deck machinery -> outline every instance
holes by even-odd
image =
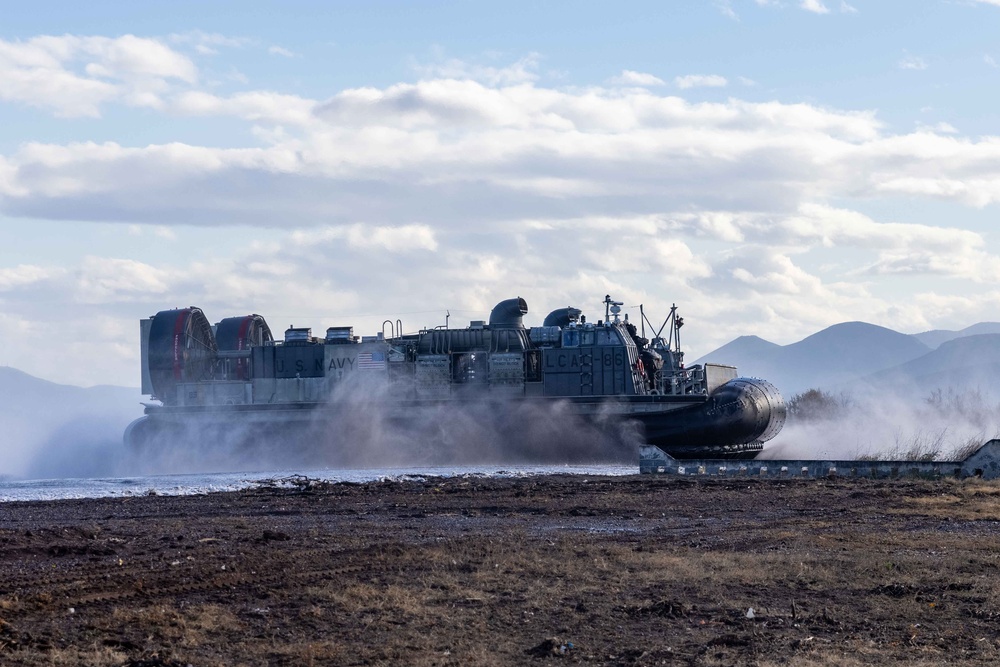
[[[529,311],[524,298],[504,299],[493,308],[488,321],[473,321],[465,328],[437,327],[406,335],[399,320],[386,320],[378,335],[357,337],[350,326],[332,326],[319,338],[308,328],[288,327],[282,341],[275,341],[265,320],[257,314],[224,319],[213,326],[199,307],[165,310],[141,322],[142,392],[156,400],[146,405],[145,416],[132,423],[125,432],[126,444],[135,448],[168,446],[182,429],[195,430],[209,440],[238,428],[243,437],[259,440],[281,434],[286,441],[306,425],[336,434],[338,411],[369,404],[404,422],[423,408],[485,402],[501,411],[512,402],[527,402],[543,408],[558,406],[584,418],[636,422],[642,426],[644,439],[676,458],[751,458],[783,427],[786,409],[778,391],[765,380],[738,377],[734,366],[708,364],[685,367],[680,346],[682,320],[674,306],[660,328],[653,327],[640,307],[641,331],[621,313],[621,303],[605,296],[603,320],[589,321],[577,307],[552,310],[540,326],[525,327],[522,317]]]

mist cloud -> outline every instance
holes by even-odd
[[[964,388],[942,388],[922,395],[911,387],[900,387],[894,390],[883,387],[877,391],[862,388],[828,395],[837,406],[826,414],[801,417],[791,416],[780,434],[766,446],[762,458],[854,460],[861,457],[901,460],[920,458],[943,460],[961,460],[987,441],[1000,435],[997,403],[988,393]]]

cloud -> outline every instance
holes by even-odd
[[[839,209],[817,204],[803,204],[797,213],[778,222],[776,226],[785,235],[784,242],[814,245],[897,250],[923,249],[943,255],[965,255],[982,247],[984,242],[981,236],[968,230],[938,227],[926,225],[886,222],[877,222],[868,216],[846,209]]]
[[[164,79],[175,78],[193,84],[197,78],[197,70],[189,59],[156,40],[126,35],[115,39],[99,37],[73,38],[69,37],[51,38],[53,51],[69,49],[70,53],[79,53],[96,59],[86,65],[86,71],[95,76],[122,79],[151,77]]]
[[[252,121],[297,125],[305,125],[313,121],[313,112],[316,105],[314,101],[295,96],[263,91],[239,93],[226,97],[222,97],[202,91],[187,91],[176,96],[171,102],[171,110],[179,114],[193,116],[230,116]]]
[[[714,0],[715,7],[725,16],[730,19],[738,21],[739,17],[733,9],[729,0]],[[760,4],[760,0],[758,0],[758,4]]]
[[[433,229],[426,225],[407,225],[391,227],[355,224],[341,227],[331,227],[315,232],[295,232],[291,237],[294,243],[305,244],[328,243],[334,241],[342,241],[354,249],[375,249],[382,250],[395,254],[419,251],[436,251],[439,245]]]
[[[306,225],[328,220],[350,222],[370,215],[398,223],[435,218],[445,227],[475,217],[485,222],[522,216],[577,217],[582,213],[656,213],[669,201],[686,201],[701,209],[795,210],[803,201],[843,196],[922,195],[982,207],[1000,198],[999,141],[962,139],[950,125],[927,126],[909,135],[883,135],[881,124],[871,112],[836,111],[805,104],[751,103],[732,99],[722,103],[695,103],[642,90],[605,89],[559,90],[525,84],[493,87],[471,80],[440,79],[386,87],[343,90],[324,102],[271,92],[251,91],[223,97],[189,90],[168,101],[173,114],[238,118],[252,123],[262,145],[223,149],[175,143],[134,148],[113,143],[27,144],[0,159],[0,212],[38,217],[221,224]]]
[[[268,53],[288,58],[298,57],[299,55],[285,48],[275,45],[268,48]]]
[[[173,33],[167,38],[171,42],[177,44],[193,44],[200,53],[212,55],[217,54],[219,48],[242,48],[254,44],[254,40],[248,38],[227,36],[219,33],[208,33],[198,30],[181,33]]]
[[[728,82],[724,77],[717,75],[687,75],[675,77],[675,85],[682,89],[688,89],[696,87],[725,87]]]
[[[104,258],[89,256],[84,258],[82,264],[75,273],[74,293],[81,303],[120,303],[124,301],[146,298],[150,295],[163,295],[167,289],[167,273],[150,265],[128,259]]]
[[[0,268],[0,292],[31,285],[50,278],[60,273],[59,269],[48,268],[32,265],[26,265],[22,264],[11,268]]]
[[[821,0],[801,0],[800,7],[805,10],[813,13],[822,14],[826,14],[830,11]]]
[[[477,81],[489,86],[512,85],[537,81],[539,78],[537,70],[540,59],[539,53],[530,53],[511,64],[498,66],[472,62],[454,58],[444,58],[440,53],[435,61],[428,63],[422,63],[415,60],[411,62],[412,69],[425,79],[448,79]]]
[[[134,106],[159,107],[162,94],[168,90],[172,82],[194,84],[199,73],[191,60],[157,40],[127,35],[116,38],[64,35],[35,37],[25,42],[0,40],[0,100],[19,103],[51,111],[58,116],[99,116],[101,107],[112,101],[121,101]]]
[[[797,8],[816,14],[828,14],[832,12],[824,0],[797,0]],[[845,0],[840,0],[838,11],[841,13],[849,14],[858,13],[857,9]],[[756,5],[764,7],[783,7],[784,3],[779,0],[755,0]]]
[[[925,60],[919,56],[907,55],[898,62],[898,68],[906,70],[922,70],[927,69],[928,66]]]
[[[641,86],[661,86],[666,84],[663,80],[651,74],[638,72],[630,70],[623,70],[620,75],[611,78],[608,82],[614,85]]]
[[[147,225],[131,224],[126,227],[126,235],[137,237],[148,233],[159,239],[170,241],[178,240],[177,234],[175,229],[166,226],[156,225]]]
[[[345,222],[374,215],[393,221],[436,218],[441,225],[458,224],[472,215],[486,222],[541,211],[554,217],[618,210],[624,205],[633,212],[658,210],[664,198],[694,201],[711,208],[722,202],[771,207],[794,195],[792,183],[813,179],[813,189],[828,190],[842,168],[841,188],[859,187],[855,165],[848,164],[862,142],[877,138],[879,125],[871,114],[829,111],[810,106],[732,101],[720,104],[691,104],[679,98],[615,90],[558,91],[526,85],[492,88],[473,81],[437,80],[384,88],[347,90],[320,104],[302,98],[259,92],[220,97],[202,93],[183,93],[172,102],[176,114],[232,116],[263,125],[259,134],[267,145],[224,149],[175,143],[137,147],[87,142],[64,145],[29,143],[2,159],[0,209],[11,215],[204,224],[308,224],[331,219]]]
[[[967,230],[918,224],[877,221],[853,210],[834,208],[823,204],[805,203],[797,211],[781,215],[710,211],[693,214],[676,213],[664,217],[661,223],[665,232],[757,247],[784,248],[787,253],[798,254],[817,248],[835,248],[851,251],[856,259],[868,254],[870,259],[857,261],[849,273],[901,273],[942,275],[962,278],[973,282],[990,283],[1000,277],[1000,269],[991,265],[996,259],[985,251],[985,241],[981,235]]]
[[[717,337],[721,344],[751,332],[773,342],[788,343],[798,340],[836,322],[848,319],[874,322],[882,319],[890,305],[871,293],[863,284],[836,280],[825,280],[813,270],[806,269],[796,256],[765,245],[733,248],[712,258],[710,276],[694,281],[694,288],[707,299],[704,305],[685,302],[684,313],[689,322],[712,322],[710,334],[699,326],[701,336]],[[690,346],[692,334],[686,330]],[[835,311],[840,317],[830,317]],[[702,354],[714,348],[707,347]]]
[[[213,321],[244,312],[262,312],[276,329],[291,322],[316,328],[347,323],[365,335],[378,331],[383,320],[401,318],[407,331],[443,323],[445,309],[453,312],[452,326],[466,319],[484,319],[496,302],[509,296],[524,295],[531,306],[530,323],[537,323],[551,309],[572,303],[597,316],[600,297],[609,292],[630,306],[644,302],[650,318],[662,317],[673,300],[681,304],[689,320],[688,352],[696,356],[749,331],[785,343],[842,319],[886,320],[895,300],[874,296],[851,272],[868,277],[916,275],[917,270],[947,278],[997,263],[984,252],[981,237],[970,232],[899,223],[882,223],[852,211],[813,205],[787,216],[718,212],[686,217],[683,213],[633,217],[603,216],[506,220],[500,225],[455,227],[447,232],[433,222],[392,225],[368,222],[294,229],[264,244],[229,234],[228,254],[217,253],[212,260],[147,263],[107,256],[85,256],[78,264],[58,267],[30,266],[0,274],[4,311],[33,330],[50,330],[52,313],[58,313],[60,328],[74,331],[78,355],[100,360],[100,380],[133,383],[137,361],[135,319],[175,305],[200,305]],[[810,247],[858,248],[849,265],[828,276],[810,267]],[[34,372],[51,378],[67,371],[55,361],[24,353]],[[27,338],[0,331],[0,345],[11,355],[27,349]],[[216,245],[197,241],[199,230],[186,230],[185,244]],[[90,369],[73,368],[73,381],[84,382]],[[968,313],[975,313],[979,298],[967,291]],[[920,312],[906,312],[906,323],[923,320]]]
[[[920,123],[917,124],[918,130],[923,132],[947,134],[958,134],[959,132],[954,126],[946,122],[941,122],[931,125]]]
[[[828,108],[809,103],[726,101],[703,103],[640,85],[561,87],[539,84],[528,59],[488,65],[441,60],[414,82],[331,91],[324,100],[259,89],[218,95],[147,65],[154,78],[184,83],[159,94],[163,117],[217,118],[245,131],[245,143],[221,147],[177,140],[158,143],[28,141],[0,156],[0,214],[42,225],[44,220],[122,222],[120,237],[141,245],[175,235],[170,247],[212,248],[211,258],[136,259],[87,247],[75,261],[44,263],[33,260],[0,269],[0,308],[25,331],[78,331],[80,357],[102,360],[77,375],[135,383],[135,319],[175,305],[202,305],[213,320],[243,312],[262,312],[278,327],[293,321],[329,326],[348,318],[360,331],[375,333],[385,318],[402,316],[408,329],[443,323],[444,310],[481,320],[499,299],[520,294],[530,297],[532,315],[572,303],[592,310],[604,293],[657,313],[681,302],[699,334],[690,338],[694,355],[750,332],[785,343],[842,319],[863,319],[889,325],[943,325],[930,305],[952,293],[968,301],[962,312],[987,315],[1000,264],[988,235],[954,227],[949,216],[922,225],[907,218],[926,199],[941,201],[948,211],[1000,203],[1000,138],[968,138],[945,123],[894,133],[872,111]],[[886,282],[921,279],[933,287],[902,309]],[[0,332],[0,348],[34,359],[14,332]],[[39,359],[29,371],[60,378],[59,360]],[[117,88],[102,105],[129,103]],[[47,50],[17,54],[62,62]],[[888,202],[893,219],[871,213]],[[101,334],[86,323],[100,320]]]

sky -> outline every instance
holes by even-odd
[[[162,309],[201,306],[211,321],[252,312],[263,314],[278,335],[288,326],[354,326],[357,334],[372,334],[398,317],[407,331],[486,318],[496,302],[519,295],[529,302],[528,324],[538,324],[552,309],[572,305],[598,319],[607,293],[637,319],[639,303],[657,327],[675,302],[685,318],[684,342],[690,360],[745,334],[787,345],[837,322],[862,320],[908,333],[1000,320],[1000,244],[996,223],[1000,191],[1000,0],[683,0],[640,2],[312,2],[12,3],[0,15],[0,362],[51,381],[82,385],[139,385],[138,321]]]

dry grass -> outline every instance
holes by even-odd
[[[223,636],[238,636],[246,627],[236,616],[231,609],[219,604],[199,604],[181,607],[161,604],[152,606],[118,606],[114,608],[107,622],[101,625],[111,637],[120,636],[123,630],[131,628],[142,628],[148,640],[162,646],[168,646],[178,649],[199,647],[219,641]]]
[[[163,567],[176,551],[178,501],[145,498],[147,519],[104,527],[105,534],[140,535],[122,545],[124,561],[139,563],[125,574],[146,582],[142,596],[111,605],[82,605],[72,617],[63,613],[77,586],[30,585],[4,595],[0,615],[13,625],[0,639],[19,642],[16,648],[0,649],[0,664],[121,665],[128,659],[157,654],[195,665],[502,665],[564,662],[543,657],[562,647],[566,663],[633,665],[872,665],[993,664],[1000,660],[995,630],[1000,620],[1000,541],[987,512],[1000,498],[1000,485],[981,482],[786,481],[696,482],[648,479],[579,484],[572,480],[493,482],[484,490],[445,483],[342,489],[327,503],[322,495],[274,504],[288,540],[261,540],[262,527],[280,524],[242,518],[264,504],[254,497],[227,510],[241,519],[202,518],[212,501],[190,502],[191,535],[229,535],[224,543],[183,539],[194,559],[176,567]],[[85,587],[106,581],[102,570],[87,563],[35,554],[10,564],[68,575]],[[248,576],[245,582],[186,593],[173,584],[217,575],[222,561]],[[174,518],[158,530],[156,510]],[[92,514],[109,517],[109,508],[98,505]]]
[[[312,667],[319,665],[344,664],[346,660],[345,647],[340,643],[333,641],[315,641],[292,645],[279,645],[272,648],[272,659],[276,662],[304,667]]]
[[[88,648],[71,647],[67,648],[55,648],[43,654],[29,658],[27,662],[17,663],[29,667],[39,666],[54,667],[120,667],[128,658],[127,654],[119,650],[103,646],[97,646]]]
[[[974,479],[958,480],[945,480],[946,488],[939,492],[905,497],[899,506],[891,509],[894,513],[926,516],[955,521],[982,520],[1000,520],[1000,483]]]
[[[932,626],[940,609],[962,595],[991,597],[997,587],[982,579],[952,592],[956,580],[967,580],[970,543],[957,536],[945,539],[928,554],[925,536],[893,531],[874,536],[848,533],[842,535],[786,533],[797,540],[785,552],[759,553],[720,550],[704,551],[687,546],[659,543],[655,546],[532,537],[500,543],[466,539],[418,549],[412,559],[428,563],[432,570],[411,581],[310,589],[310,596],[327,601],[328,618],[355,616],[365,627],[363,635],[375,643],[407,627],[409,648],[422,659],[414,664],[446,664],[451,657],[464,664],[510,664],[511,655],[471,655],[466,636],[489,636],[500,628],[533,628],[541,618],[560,619],[545,632],[575,637],[579,646],[588,632],[586,618],[602,617],[619,624],[624,616],[654,609],[671,599],[679,610],[671,625],[693,627],[683,632],[711,639],[728,626],[759,640],[774,634],[765,625],[786,629],[801,646],[794,664],[816,665],[873,664],[859,655],[882,656],[897,652],[910,656],[912,664],[934,664],[949,653],[935,644],[927,647],[914,626]],[[882,635],[877,642],[846,645],[814,633],[857,617],[865,617]],[[724,646],[694,664],[734,664],[741,653]],[[400,654],[373,649],[360,652],[364,659],[392,661]],[[604,655],[613,644],[593,656],[595,661],[618,663]],[[837,599],[814,600],[831,589],[840,591]],[[747,608],[755,608],[759,623],[744,620]],[[814,627],[805,634],[794,631],[795,624]],[[826,542],[840,538],[845,548],[833,548]],[[655,612],[649,612],[648,621],[664,622]],[[997,547],[995,540],[971,547]]]

